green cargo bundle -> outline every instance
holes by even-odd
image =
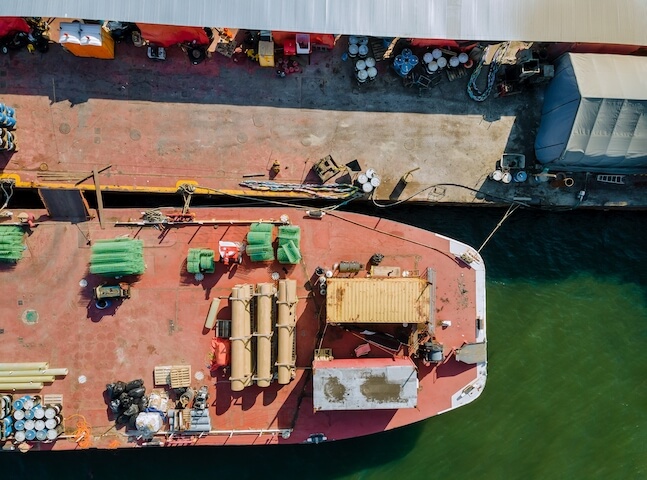
[[[256,262],[263,262],[272,261],[275,259],[272,244],[272,239],[274,227],[272,223],[254,223],[250,225],[250,230],[247,235],[247,241],[246,252],[249,256],[251,261]]]
[[[298,264],[302,257],[300,250],[300,227],[292,225],[279,226],[277,257],[279,263],[286,264]]]
[[[97,240],[92,247],[92,251],[90,263],[90,273],[111,277],[115,277],[129,275],[140,275],[144,273],[146,267],[144,262],[143,253],[143,241],[129,238],[116,238],[118,239],[101,240]]]
[[[15,263],[22,258],[24,250],[24,231],[22,227],[16,226],[0,226],[0,262],[5,263]]]
[[[187,271],[192,274],[203,273],[215,273],[215,251],[208,249],[202,249],[196,248],[194,249],[189,249],[187,260]]]

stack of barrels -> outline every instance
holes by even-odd
[[[12,152],[16,150],[16,140],[14,130],[16,125],[15,110],[10,107],[0,103],[0,151],[7,151]]]
[[[374,169],[370,168],[365,172],[358,175],[357,180],[358,185],[364,193],[369,194],[381,184],[381,180],[377,173],[376,173]]]
[[[471,68],[471,63],[468,54],[464,52],[457,55],[451,52],[446,56],[444,55],[442,49],[436,48],[429,52],[426,52],[423,56],[423,61],[426,72],[430,74],[438,73],[447,67],[452,68],[456,68],[462,65],[466,68]]]
[[[411,72],[418,64],[419,60],[417,56],[413,54],[412,50],[408,48],[404,48],[400,54],[396,56],[394,60],[393,67],[397,74],[403,77],[407,77]]]
[[[43,404],[40,396],[24,395],[20,397],[13,398],[9,395],[3,395],[0,399],[0,415],[2,422],[2,440],[13,438],[17,444],[27,441],[55,441],[63,431],[61,411],[63,407],[59,404]]]

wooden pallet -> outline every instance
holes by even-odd
[[[191,383],[191,365],[176,365],[174,366],[156,366],[154,369],[154,382],[156,386],[165,385],[171,386],[171,388],[189,387]]]

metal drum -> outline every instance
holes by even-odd
[[[375,175],[371,178],[370,182],[373,187],[376,188],[381,184],[381,182],[380,178],[376,175]]]
[[[413,54],[412,50],[407,48],[405,48],[404,50],[403,48],[401,55],[402,53],[403,58],[408,58],[412,56]]]
[[[437,62],[432,60],[432,61],[426,64],[426,69],[427,73],[432,74],[436,73],[437,72],[439,68]]]
[[[362,185],[368,182],[369,180],[366,174],[360,174],[357,179],[358,183]]]
[[[357,72],[356,77],[358,82],[360,83],[364,83],[367,81],[368,75],[367,71],[365,70],[361,70]]]
[[[366,171],[366,177],[369,179],[373,178],[373,177],[375,174],[375,170],[372,168],[368,168]]]

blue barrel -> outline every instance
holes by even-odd
[[[37,431],[36,432],[36,439],[39,441],[45,441],[47,438],[47,430],[39,430]]]
[[[11,128],[15,127],[16,123],[16,122],[15,118],[2,114],[0,114],[0,126]]]
[[[23,403],[22,399],[17,399],[13,402],[13,406],[14,410],[21,410],[23,407]]]
[[[408,58],[412,56],[413,54],[412,50],[407,48],[406,48],[402,50],[402,55],[404,58]]]
[[[521,183],[526,181],[527,179],[527,174],[524,170],[517,172],[514,177],[514,181],[517,182]]]
[[[35,439],[36,437],[36,431],[34,430],[27,430],[25,433],[25,438],[27,441],[31,441]]]
[[[15,114],[15,110],[12,108],[4,104],[0,103],[0,114],[3,113],[4,113],[8,116],[13,117]]]
[[[14,425],[14,426],[17,431],[21,431],[24,430],[24,420],[17,420]]]
[[[3,420],[3,427],[6,429],[12,426],[13,421],[12,417],[5,417]]]

